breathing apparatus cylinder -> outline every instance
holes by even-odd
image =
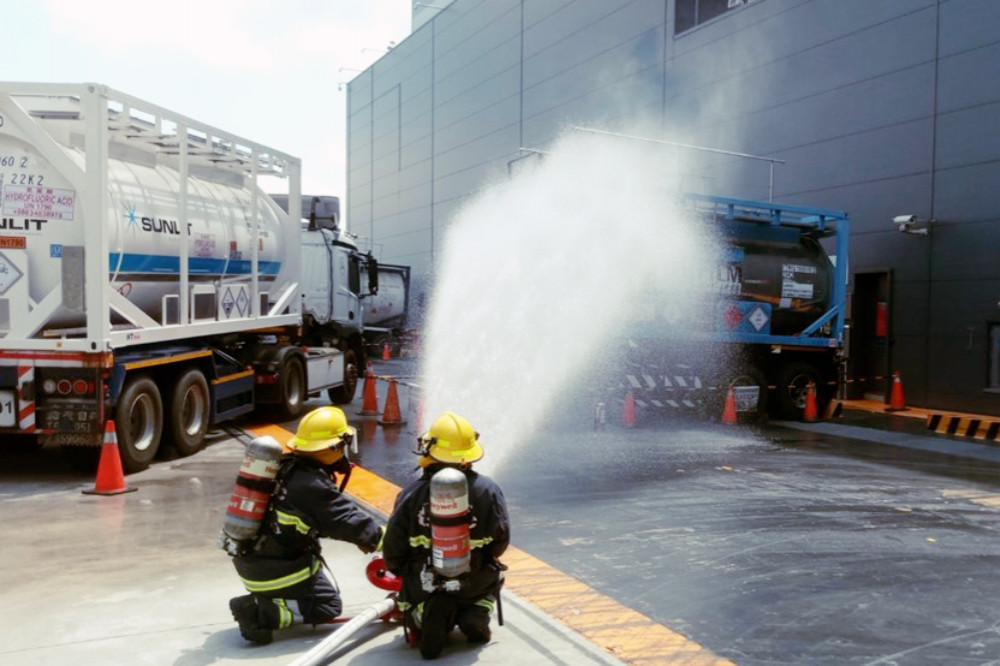
[[[251,441],[246,447],[245,453],[227,509],[218,545],[232,555],[236,555],[244,543],[252,539],[258,532],[266,512],[283,453],[281,445],[271,436],[261,436]]]
[[[470,570],[470,509],[468,499],[468,483],[465,474],[455,468],[447,467],[438,471],[430,479],[430,515],[432,550],[432,568],[443,577],[453,578]]]

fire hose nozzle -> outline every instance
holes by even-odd
[[[366,568],[366,575],[369,581],[376,587],[392,592],[400,592],[402,585],[402,579],[391,573],[386,567],[383,557],[374,557],[368,564]]]

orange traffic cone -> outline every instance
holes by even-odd
[[[721,422],[724,424],[737,424],[737,411],[734,390],[732,386],[729,386],[726,397]]]
[[[94,490],[82,490],[84,494],[107,495],[115,495],[137,490],[126,486],[119,452],[114,420],[108,419],[105,425],[105,431]]]
[[[626,392],[622,420],[622,425],[627,428],[633,428],[636,424],[636,407],[634,395],[631,389]]]
[[[382,360],[390,360],[391,356],[389,344],[385,343],[383,347],[382,354]]]
[[[376,380],[373,371],[369,368],[366,372],[363,390],[363,401],[362,408],[359,414],[365,416],[374,416],[379,414],[375,382]]]
[[[390,377],[385,409],[382,417],[378,423],[384,426],[394,426],[401,425],[405,423],[401,413],[396,386],[396,380]]]
[[[805,422],[812,423],[818,421],[818,411],[816,393],[816,388],[814,382],[810,381],[807,389],[806,400],[803,413],[803,421]]]
[[[888,411],[900,411],[908,409],[906,408],[900,372],[893,372],[893,380],[890,403],[885,409]]]

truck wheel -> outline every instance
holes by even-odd
[[[332,404],[347,404],[353,401],[357,385],[360,372],[359,368],[358,355],[354,348],[348,348],[344,353],[344,383],[339,387],[328,389],[328,396]]]
[[[163,408],[160,391],[154,381],[146,375],[139,375],[127,383],[119,399],[116,422],[116,432],[123,469],[127,473],[139,472],[148,467],[155,457],[160,443],[163,424]]]
[[[299,356],[290,356],[285,361],[280,371],[281,402],[277,405],[281,419],[290,420],[297,418],[303,410],[306,391],[306,378],[303,364]]]
[[[778,373],[777,390],[777,414],[780,418],[792,420],[801,418],[805,407],[808,388],[810,381],[815,384],[817,393],[817,406],[823,405],[822,397],[825,387],[822,375],[814,366],[807,363],[796,362],[790,364]]]
[[[171,443],[180,456],[191,456],[202,448],[209,424],[210,416],[210,402],[208,384],[203,373],[198,368],[190,368],[181,375],[174,388],[169,402],[168,413]]]

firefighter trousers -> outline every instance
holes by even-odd
[[[309,624],[319,624],[326,623],[342,614],[342,602],[339,592],[322,571],[318,571],[310,580],[282,590],[255,594],[258,606],[258,622],[261,627],[274,630],[283,629],[296,623]]]

